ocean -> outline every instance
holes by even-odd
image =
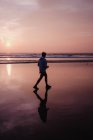
[[[47,53],[46,59],[47,59],[49,63],[61,63],[76,62],[93,62],[93,53],[49,53],[48,55]],[[9,64],[16,63],[37,63],[38,60],[41,56],[41,54],[37,53],[7,53],[9,54],[5,53],[0,53],[0,64],[6,64],[11,63]]]

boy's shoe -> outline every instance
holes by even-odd
[[[32,87],[37,90],[40,89],[36,86]]]
[[[50,85],[46,85],[46,88],[49,89],[52,87]]]

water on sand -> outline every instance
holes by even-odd
[[[49,84],[53,86],[50,90],[46,91],[45,86],[44,80],[42,80],[39,86],[39,90],[35,93],[33,91],[33,86],[39,76],[38,69],[36,64],[6,64],[0,65],[0,140],[7,139],[29,139],[33,138],[33,140],[42,139],[56,139],[60,137],[65,140],[68,136],[70,140],[71,139],[83,139],[87,137],[89,140],[89,137],[93,138],[92,128],[93,124],[93,67],[93,63],[84,64],[78,63],[61,64],[57,63],[58,64],[49,64],[50,68],[47,71]]]

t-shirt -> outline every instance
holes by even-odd
[[[40,73],[44,73],[46,70],[47,66],[47,62],[45,58],[43,57],[41,57],[38,62],[39,69]]]

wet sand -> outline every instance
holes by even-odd
[[[58,139],[78,140],[89,139],[93,139],[93,133],[92,129],[93,123],[93,63],[63,63],[59,64],[58,62],[53,64],[49,64],[50,68],[47,71],[49,84],[53,86],[50,90],[46,91],[45,87],[44,78],[39,85],[39,90],[34,93],[33,90],[33,86],[39,76],[37,64],[1,64],[0,67],[0,140],[7,139],[17,140],[24,139],[31,140],[31,139],[35,140],[40,139],[42,140],[47,139],[47,140],[52,139]]]

